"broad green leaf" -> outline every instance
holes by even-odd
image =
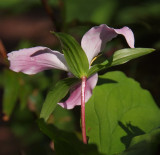
[[[19,93],[20,87],[20,80],[18,74],[13,72],[9,70],[5,70],[3,76],[4,91],[3,98],[3,113],[7,115],[8,116],[10,116],[12,113],[17,102],[18,97],[20,92]]]
[[[132,79],[126,77],[123,73],[119,72],[111,72],[99,77],[99,81],[97,87],[93,90],[93,94],[90,100],[86,104],[86,127],[87,135],[89,138],[89,143],[93,143],[97,144],[100,152],[103,153],[112,155],[113,154],[119,153],[123,151],[128,148],[131,141],[133,137],[147,133],[156,128],[160,126],[160,111],[153,99],[150,93],[146,90],[142,89],[138,83]]]
[[[129,148],[125,151],[119,155],[158,155],[159,153],[159,149],[160,143],[159,138],[160,140],[160,129],[157,129],[155,130],[150,133],[134,137]]]
[[[70,70],[75,76],[81,78],[82,76],[86,76],[89,69],[89,64],[88,59],[85,53],[77,41],[71,36],[67,34],[63,33],[53,33],[60,39],[62,46],[62,51],[63,49],[64,56],[66,60]]]
[[[53,125],[47,125],[41,118],[39,121],[38,119],[38,124],[41,131],[45,134],[52,140],[53,140],[56,154],[61,155],[103,155],[99,153],[98,154],[97,148],[96,146],[92,144],[88,145],[81,143],[83,142],[79,140],[74,133],[68,132],[61,130],[60,130]]]
[[[129,61],[130,60],[134,59],[139,57],[150,53],[154,51],[155,51],[155,49],[147,48],[125,48],[127,49],[122,49],[115,52],[111,58],[108,60],[111,61],[111,65],[110,63],[109,67],[118,65],[123,64]]]
[[[123,64],[131,60],[139,57],[150,53],[154,51],[155,51],[155,49],[147,48],[129,48],[125,49],[122,49],[115,52],[112,57],[111,57],[107,60],[106,60],[100,64],[93,65],[89,71],[88,74],[88,76],[90,76],[101,70],[109,68],[113,66],[114,66],[118,65]]]
[[[66,96],[71,86],[77,82],[78,82],[78,79],[76,78],[67,78],[65,79],[60,81],[51,89],[47,95],[46,99],[42,107],[41,114],[40,113],[40,118],[44,118],[44,120],[47,120],[50,115],[54,110],[56,107],[58,102]]]

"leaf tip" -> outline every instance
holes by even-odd
[[[152,48],[151,47],[151,52],[153,52],[157,49]]]

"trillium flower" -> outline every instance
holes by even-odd
[[[71,72],[68,65],[66,59],[65,61],[64,55],[57,51],[52,50],[46,47],[32,47],[34,48],[22,49],[18,51],[14,51],[8,54],[8,59],[10,62],[10,69],[16,72],[23,72],[23,73],[31,75],[31,74],[35,74],[44,70],[53,69],[58,69],[63,70],[69,72]],[[85,53],[88,59],[90,66],[89,68],[92,68],[91,63],[94,57],[98,55],[104,48],[107,42],[114,38],[119,34],[123,35],[125,38],[128,44],[131,48],[134,48],[134,36],[132,31],[128,27],[124,27],[120,29],[117,29],[111,28],[104,24],[101,24],[103,25],[93,27],[87,32],[86,32],[81,41],[81,46]],[[75,107],[76,105],[80,105],[81,103],[81,84],[75,84],[71,89],[69,98],[64,102],[58,103],[58,104],[64,108],[71,109]],[[96,74],[89,76],[86,82],[85,101],[86,103],[92,95],[92,91],[96,85],[98,78],[98,73],[94,73]]]

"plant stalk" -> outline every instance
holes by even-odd
[[[83,143],[86,144],[87,144],[86,132],[85,119],[85,97],[86,83],[87,77],[83,76],[82,78],[81,91],[81,121],[82,133]]]

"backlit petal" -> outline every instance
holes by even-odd
[[[71,109],[78,105],[81,105],[81,83],[78,84],[72,87],[74,88],[71,89],[71,93],[68,99],[65,102],[57,103],[64,108],[69,109]],[[92,95],[92,91],[96,85],[97,83],[98,78],[98,74],[97,73],[95,74],[88,79],[87,80],[86,84],[85,99],[85,103],[87,102]]]
[[[134,48],[134,36],[132,31],[128,27],[124,27],[120,29],[117,29],[111,28],[104,24],[103,24],[99,26],[96,26],[92,28],[87,32],[85,34],[82,39],[81,44],[82,47],[84,51],[85,51],[89,61],[89,64],[93,58],[98,55],[98,53],[102,51],[104,48],[106,43],[117,36],[117,34],[121,34],[122,35],[126,38],[128,45],[132,48]]]
[[[134,48],[134,35],[131,29],[125,26],[126,27],[124,27],[120,29],[114,29],[117,34],[120,34],[124,36],[128,44],[131,48]]]
[[[22,49],[18,51],[14,51],[8,54],[8,59],[10,62],[10,69],[16,72],[22,72],[26,74],[35,74],[44,70],[51,69],[53,68],[63,70],[68,71],[68,70],[65,59],[64,60],[64,55],[57,51],[52,51],[51,49],[44,47],[32,47],[34,48]]]

